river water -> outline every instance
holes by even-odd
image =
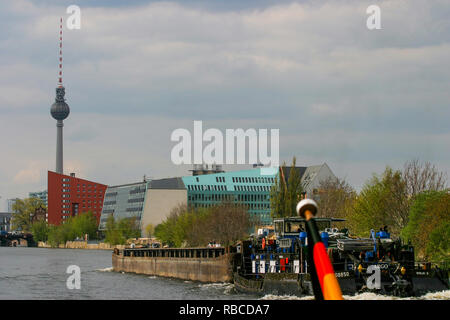
[[[111,266],[111,251],[105,250],[59,249],[32,248],[18,247],[0,247],[0,300],[7,299],[167,299],[171,300],[194,299],[205,300],[212,299],[216,300],[225,299],[229,300],[256,299],[261,299],[261,297],[245,294],[236,293],[232,284],[224,283],[211,284],[142,275],[113,272]],[[68,289],[66,283],[71,274],[65,273],[69,265],[75,265],[81,268],[81,289]],[[441,299],[450,300],[450,290],[429,294],[418,299]],[[346,299],[397,299],[395,298],[366,293]],[[266,295],[262,299],[311,299],[314,297],[299,297]]]

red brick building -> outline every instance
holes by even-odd
[[[100,221],[104,197],[107,186],[105,185],[82,179],[75,177],[75,174],[67,175],[59,174],[48,170],[48,223],[58,225],[68,218],[85,212],[92,211],[98,222]]]

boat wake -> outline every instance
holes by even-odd
[[[206,284],[201,284],[197,287],[200,288],[202,290],[208,290],[210,289],[223,290],[224,295],[225,294],[230,294],[233,292],[234,286],[232,283],[208,283]]]
[[[450,290],[446,290],[444,291],[429,293],[419,297],[408,297],[404,298],[392,296],[388,296],[371,293],[367,292],[352,296],[346,295],[342,296],[346,300],[450,300]],[[296,297],[298,296],[284,296],[274,295],[268,294],[261,298],[261,300],[314,300],[314,296]]]
[[[98,269],[95,271],[104,272],[111,272],[113,271],[113,267],[107,267],[109,268]]]

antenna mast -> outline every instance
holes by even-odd
[[[62,65],[63,61],[62,58],[62,39],[63,41],[62,35],[63,37],[62,31],[62,27],[63,23],[62,16],[60,19],[60,23],[59,42],[59,68],[58,87],[63,87],[62,80]]]

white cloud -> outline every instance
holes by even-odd
[[[35,161],[31,161],[27,164],[26,168],[22,169],[14,176],[13,181],[18,184],[32,184],[40,181],[41,177],[41,173],[42,167],[40,163]]]

